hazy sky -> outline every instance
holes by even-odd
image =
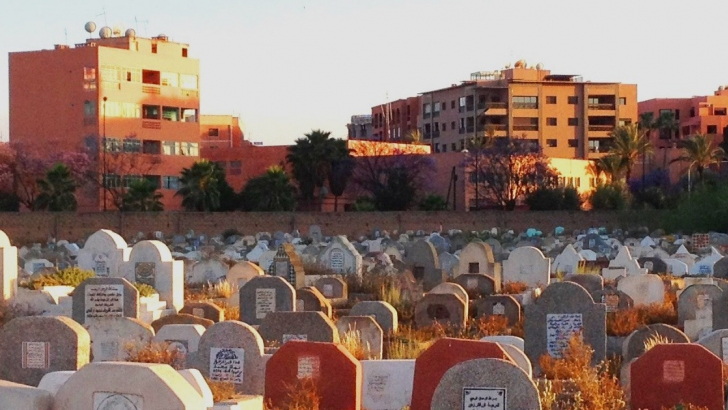
[[[345,137],[350,115],[369,113],[371,106],[412,95],[465,80],[474,71],[498,69],[521,58],[557,73],[583,75],[586,80],[637,83],[640,100],[658,97],[678,97],[710,94],[721,84],[728,84],[727,26],[728,0],[311,0],[115,0],[2,0],[0,7],[0,53],[51,48],[55,43],[82,43],[87,36],[83,28],[85,21],[136,28],[139,36],[168,35],[171,40],[190,43],[190,55],[201,60],[201,110],[203,114],[237,114],[245,122],[249,139],[270,145],[287,144],[315,127],[330,131],[337,137]],[[8,139],[8,101],[7,62],[0,65],[0,131],[4,140]]]

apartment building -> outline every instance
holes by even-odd
[[[78,195],[79,211],[114,210],[112,190],[125,186],[137,179],[144,178],[151,180],[159,187],[167,210],[179,209],[181,200],[173,195],[179,187],[179,172],[199,159],[200,130],[199,117],[199,60],[189,57],[189,45],[171,41],[164,35],[151,38],[139,38],[131,29],[122,34],[104,26],[99,32],[99,38],[92,38],[73,46],[59,44],[52,49],[9,53],[10,142],[27,147],[40,146],[61,150],[86,150],[91,156],[101,181],[96,188]]]
[[[553,74],[539,65],[530,68],[522,59],[513,66],[491,72],[478,72],[471,74],[470,80],[445,88],[422,93],[419,125],[425,142],[431,143],[436,152],[462,151],[466,146],[468,140],[490,134],[496,137],[518,137],[533,141],[534,146],[540,146],[546,156],[560,158],[589,159],[598,158],[609,150],[611,139],[608,134],[616,125],[637,122],[637,86],[628,84],[587,82],[577,75]]]
[[[658,118],[665,112],[672,112],[679,128],[670,133],[667,129],[650,134],[655,147],[660,148],[673,145],[677,141],[698,133],[713,135],[715,144],[722,142],[728,132],[728,89],[721,85],[713,95],[705,96],[695,96],[687,98],[659,98],[639,102],[638,107],[639,114],[652,113],[654,119]]]
[[[347,135],[348,139],[355,140],[367,140],[372,138],[373,132],[372,115],[367,114],[365,115],[356,115],[352,116],[349,124],[347,124]]]
[[[418,96],[398,100],[372,107],[372,116],[373,134],[371,140],[389,142],[400,142],[405,141],[410,133],[419,129],[418,119],[420,114],[421,98]]]

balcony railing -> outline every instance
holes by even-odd
[[[153,129],[161,129],[161,122],[159,121],[143,121],[142,124],[142,128]]]
[[[508,127],[504,124],[490,124],[486,123],[485,125],[477,127],[479,131],[487,131],[488,129],[492,129],[496,131],[506,131]]]
[[[589,148],[589,152],[592,153],[608,153],[610,150],[610,146],[606,144],[600,144],[602,145],[594,146],[590,145]]]
[[[489,102],[485,104],[485,108],[488,109],[507,109],[507,103],[503,102]],[[536,103],[536,107],[537,109],[537,105]]]
[[[435,111],[433,115],[433,117],[439,117],[440,113],[440,111]]]
[[[513,103],[513,108],[516,109],[538,109],[538,103]]]
[[[587,107],[591,110],[615,110],[615,104],[613,103],[589,103]]]
[[[613,125],[589,125],[588,128],[589,131],[604,131],[609,132],[613,130],[615,126]]]
[[[423,118],[425,119],[429,119],[431,117],[431,113],[423,113]]]
[[[142,86],[142,92],[146,94],[160,94],[160,87],[158,86],[153,86],[146,85]]]
[[[538,125],[514,125],[513,128],[514,131],[538,131]]]

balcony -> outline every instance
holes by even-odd
[[[157,94],[155,95],[161,94],[161,91],[159,86],[142,85],[142,92],[146,94]]]
[[[614,129],[615,125],[589,125],[588,128],[589,131],[600,132],[610,132]]]
[[[507,109],[507,103],[503,102],[487,102],[489,103],[485,103],[485,107],[483,108],[490,109]]]
[[[423,119],[427,119],[431,118],[431,113],[423,113]]]
[[[614,103],[589,103],[588,105],[588,109],[591,110],[605,110],[614,111],[616,107]]]
[[[516,109],[538,109],[538,103],[526,103],[514,102],[513,104],[513,108]]]
[[[487,123],[478,127],[478,131],[486,131],[490,129],[492,129],[496,131],[506,131],[507,129],[507,125],[503,124],[497,124]]]
[[[514,131],[538,131],[538,125],[534,124],[529,124],[531,125],[514,125],[513,128]]]
[[[146,121],[142,121],[142,128],[151,129],[161,129],[161,121],[148,121],[144,120]]]

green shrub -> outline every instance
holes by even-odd
[[[708,185],[699,188],[690,195],[684,194],[680,199],[676,208],[669,211],[663,222],[663,228],[669,232],[679,232],[688,233],[713,231],[728,232],[728,182],[712,187]]]
[[[590,202],[594,210],[622,210],[626,208],[628,203],[627,197],[624,191],[617,185],[610,184],[608,185],[598,185],[590,197]]]
[[[372,199],[365,197],[359,197],[356,201],[352,206],[352,210],[358,212],[371,212],[376,211],[376,207]]]
[[[419,205],[419,209],[423,211],[440,211],[447,210],[448,204],[447,200],[443,197],[439,195],[430,194],[420,201]]]
[[[633,208],[638,209],[666,209],[668,206],[668,198],[663,189],[659,187],[652,186],[645,189],[634,192],[632,196],[633,202]]]
[[[243,236],[243,235],[240,231],[235,228],[227,228],[222,232],[222,236],[224,240],[226,240],[232,236]]]
[[[34,290],[39,290],[46,286],[69,286],[76,287],[85,280],[96,276],[93,271],[83,270],[77,267],[70,267],[49,275],[42,275],[30,281],[27,288]]]
[[[570,187],[566,187],[563,192],[563,200],[561,208],[563,210],[567,210],[576,211],[581,209],[583,202],[582,198],[578,192],[576,188]]]
[[[529,207],[530,210],[536,211],[559,210],[580,210],[582,203],[581,197],[576,189],[572,187],[563,188],[557,187],[553,188],[549,187],[540,187],[526,196],[525,202]]]
[[[133,285],[139,292],[140,297],[148,297],[158,293],[153,287],[147,284],[136,282]]]

